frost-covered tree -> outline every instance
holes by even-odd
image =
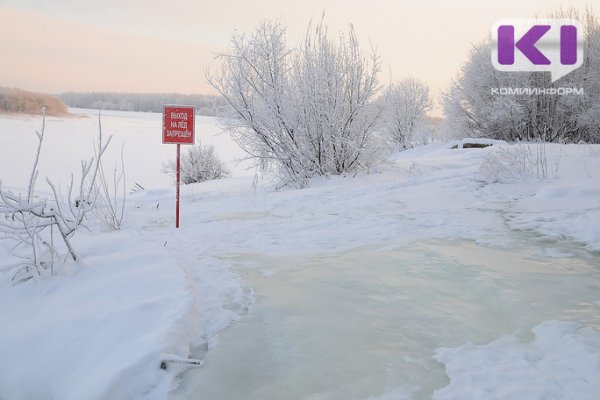
[[[578,125],[580,128],[580,139],[589,142],[600,143],[600,36],[600,20],[589,9],[585,15],[585,32],[584,51],[585,57],[583,66],[575,72],[579,74],[586,93],[583,99],[583,106],[578,118]]]
[[[426,115],[432,106],[432,100],[430,95],[429,88],[426,84],[412,78],[407,78],[393,85],[389,88],[385,97],[387,101],[384,116],[384,124],[394,143],[402,148],[411,147],[415,140],[415,134],[424,124],[426,120]]]
[[[273,170],[282,183],[304,187],[313,176],[343,173],[356,170],[373,162],[376,148],[372,132],[381,111],[372,101],[379,88],[378,75],[380,68],[379,58],[374,51],[368,56],[363,54],[351,26],[347,35],[332,38],[323,22],[315,26],[309,26],[305,38],[291,50],[286,44],[286,28],[277,22],[262,22],[251,35],[234,33],[229,51],[220,55],[222,66],[217,75],[206,74],[210,84],[226,98],[233,111],[226,123],[236,141],[261,167]]]
[[[600,50],[600,26],[597,17],[589,10],[584,14],[571,10],[554,13],[553,18],[575,18],[582,22],[584,29],[584,64],[578,69],[554,83],[551,83],[549,74],[541,72],[501,72],[494,69],[491,63],[489,39],[473,47],[468,60],[450,86],[442,95],[442,102],[447,119],[458,136],[480,136],[508,140],[540,140],[552,142],[600,142]],[[491,88],[524,88],[538,88],[564,87],[569,88],[583,88],[585,95],[555,95],[542,93],[530,95],[512,96],[493,94]]]

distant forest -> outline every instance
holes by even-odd
[[[217,116],[222,114],[223,110],[227,107],[225,99],[219,96],[205,95],[193,95],[149,93],[144,94],[138,93],[83,92],[67,92],[59,96],[66,105],[70,107],[94,109],[151,112],[162,112],[164,105],[173,104],[195,106],[197,115],[212,116]]]

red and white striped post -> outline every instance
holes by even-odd
[[[163,144],[177,144],[176,167],[176,206],[175,225],[178,229],[180,225],[180,148],[181,144],[194,144],[195,140],[195,108],[190,106],[167,105],[163,109]]]

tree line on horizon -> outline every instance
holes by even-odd
[[[66,92],[59,95],[59,97],[68,107],[81,108],[124,111],[143,112],[162,112],[164,104],[177,104],[193,106],[196,108],[196,114],[206,116],[217,116],[221,114],[224,107],[226,107],[226,102],[221,96],[213,95],[206,95],[184,94],[171,93],[167,94],[161,93],[130,93],[108,92]]]

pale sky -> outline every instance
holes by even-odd
[[[209,65],[215,66],[214,54],[227,48],[233,30],[251,31],[261,19],[281,19],[288,27],[288,43],[293,44],[301,37],[311,19],[318,20],[324,11],[331,32],[345,31],[349,22],[353,24],[365,50],[373,44],[382,57],[384,68],[382,78],[385,82],[411,76],[427,82],[435,95],[445,88],[465,60],[471,45],[486,38],[494,21],[503,18],[528,18],[546,14],[561,7],[574,7],[582,10],[589,5],[600,13],[600,0],[414,0],[410,1],[372,0],[294,0],[217,0],[205,1],[171,0],[156,1],[144,0],[0,0],[0,85],[53,93],[69,91],[169,92],[192,93],[213,93],[204,78],[203,70]]]

